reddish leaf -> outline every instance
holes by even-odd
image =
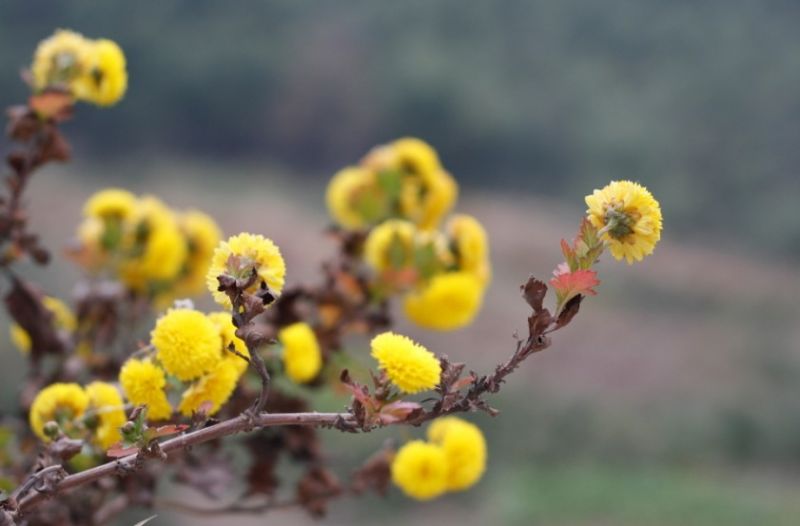
[[[382,424],[390,424],[404,421],[412,414],[422,409],[421,405],[415,402],[399,400],[386,405],[382,407],[379,413],[379,419]]]
[[[550,284],[556,292],[559,309],[571,299],[577,295],[596,295],[596,291],[592,288],[600,284],[597,278],[597,272],[590,270],[578,270],[570,272],[565,270],[565,266],[561,265],[556,270]]]
[[[106,453],[108,457],[115,458],[120,458],[135,454],[139,452],[140,448],[136,446],[124,446],[122,442],[120,442],[112,446]]]
[[[180,433],[184,431],[190,427],[184,424],[169,424],[171,425],[166,425],[155,428],[152,435],[153,438],[167,436]]]
[[[49,90],[39,94],[29,97],[29,107],[40,117],[44,119],[48,119],[52,118],[58,121],[66,120],[72,115],[73,99],[71,95],[62,91]]]

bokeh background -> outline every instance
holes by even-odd
[[[479,414],[473,418],[488,434],[491,461],[485,479],[471,492],[420,505],[398,495],[336,502],[329,524],[596,525],[788,525],[800,523],[800,302],[800,146],[800,4],[790,1],[519,1],[410,0],[403,2],[192,1],[116,2],[19,0],[0,2],[0,105],[8,106],[27,96],[16,72],[27,65],[37,42],[59,26],[118,41],[129,59],[130,87],[124,102],[107,111],[84,106],[65,128],[74,146],[76,162],[39,173],[29,194],[29,209],[48,246],[58,249],[72,235],[84,199],[98,188],[114,184],[160,195],[176,206],[201,208],[218,218],[227,234],[249,229],[273,237],[286,253],[290,281],[312,280],[319,261],[334,248],[320,235],[328,220],[322,205],[326,179],[376,144],[409,134],[431,142],[463,188],[458,209],[478,216],[490,231],[496,278],[476,325],[452,334],[433,334],[400,325],[432,348],[485,370],[511,351],[513,331],[524,330],[526,311],[516,288],[531,273],[545,278],[560,258],[558,240],[572,236],[583,211],[583,195],[613,179],[629,178],[645,184],[662,201],[665,235],[654,255],[634,267],[606,260],[601,266],[600,295],[587,301],[577,323],[558,335],[554,348],[526,363],[494,401],[503,414],[495,420]],[[392,430],[372,436],[324,435],[338,472],[344,476],[386,436],[411,437],[420,432]],[[23,360],[3,341],[0,399],[4,413],[14,406]],[[46,270],[24,269],[53,293],[67,296],[79,273],[59,259]],[[230,519],[229,524],[311,523],[300,511],[252,519]],[[159,510],[154,524],[213,524]],[[145,510],[132,510],[125,525],[146,517]],[[344,400],[322,400],[319,408],[340,408]]]

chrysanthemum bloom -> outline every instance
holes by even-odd
[[[285,373],[291,380],[297,383],[303,383],[311,381],[318,375],[322,365],[322,357],[318,341],[312,329],[307,323],[297,322],[286,327],[279,331],[278,338],[283,347],[283,353],[282,357]]]
[[[151,333],[151,342],[157,352],[157,357],[163,366],[165,371],[183,381],[193,380],[212,370],[221,361],[222,340],[217,326],[202,313],[193,309],[171,309],[157,321],[155,327]]]
[[[40,91],[50,87],[58,86],[73,91],[75,82],[85,74],[91,53],[92,43],[80,34],[72,31],[59,29],[52,36],[40,42],[35,52],[31,70],[34,89]]]
[[[418,215],[417,223],[421,229],[431,229],[436,227],[455,203],[458,195],[458,185],[448,172],[442,170],[424,180],[418,195],[420,213],[407,213],[412,217]],[[404,210],[416,210],[419,206],[412,201],[408,202],[404,201]]]
[[[110,383],[95,381],[86,386],[85,391],[89,398],[88,411],[98,419],[95,431],[95,441],[99,447],[105,450],[121,440],[120,428],[127,421],[124,409],[124,403],[117,388]]]
[[[53,316],[54,327],[58,330],[62,330],[71,333],[76,329],[77,323],[74,315],[68,306],[60,300],[53,297],[45,296],[42,300],[43,305]],[[21,352],[25,353],[29,352],[32,344],[30,336],[22,327],[13,322],[10,327],[10,335],[12,342]]]
[[[485,286],[491,280],[491,269],[489,258],[488,237],[485,230],[478,220],[472,216],[465,214],[456,214],[449,219],[446,226],[447,235],[452,241],[452,248],[454,252],[456,261],[456,267],[460,270],[473,274],[478,277]]]
[[[203,409],[208,416],[216,414],[230,397],[234,391],[241,374],[241,370],[236,363],[228,360],[222,360],[212,371],[202,376],[183,393],[179,408],[180,412],[185,416],[189,416]]]
[[[630,181],[615,181],[585,198],[588,208],[587,212],[589,221],[599,230],[601,237],[606,243],[613,257],[618,260],[625,258],[629,264],[640,260],[652,253],[660,238],[662,226],[662,216],[659,203],[645,187]]]
[[[51,421],[57,422],[62,430],[67,431],[71,424],[78,418],[82,417],[89,403],[89,397],[80,385],[73,383],[54,383],[41,390],[34,399],[30,409],[29,420],[32,431],[40,438],[44,440],[50,439],[45,432],[45,424]]]
[[[119,101],[124,95],[127,88],[127,82],[126,59],[120,47],[113,41],[106,39],[99,39],[91,43],[85,65],[86,72],[78,78],[74,84],[74,94],[78,98],[100,106],[110,106]]]
[[[379,272],[390,270],[399,270],[413,265],[415,244],[414,240],[416,229],[413,223],[403,220],[394,219],[385,221],[373,229],[371,231],[365,242],[364,249],[364,258],[367,263]]]
[[[329,212],[335,221],[344,228],[353,229],[363,228],[380,220],[386,216],[386,196],[377,183],[376,174],[370,170],[360,167],[348,167],[334,174],[328,185],[326,192],[326,202]]]
[[[448,491],[458,491],[467,489],[476,483],[481,477],[485,470],[487,453],[485,439],[480,429],[472,423],[456,417],[443,417],[434,421],[427,430],[428,439],[433,443],[439,445],[445,453],[448,462],[447,487]]]
[[[123,220],[129,217],[134,213],[137,204],[137,200],[136,196],[127,190],[116,188],[108,188],[97,192],[88,199],[83,209],[83,213],[85,217],[92,217],[100,219]]]
[[[447,457],[443,449],[438,445],[427,443],[421,440],[415,440],[407,443],[400,448],[393,460],[391,466],[391,474],[393,482],[409,496],[419,500],[429,500],[437,497],[446,492],[449,468]]]
[[[219,284],[217,277],[224,274],[237,279],[249,277],[254,268],[259,278],[247,291],[253,293],[259,289],[263,280],[273,294],[279,295],[283,288],[286,270],[285,263],[278,247],[270,240],[263,236],[246,233],[241,233],[221,243],[214,252],[211,265],[206,277],[207,286],[212,293],[216,302],[226,308],[231,309],[231,302],[226,294],[218,290]]]
[[[222,360],[226,362],[230,362],[239,373],[243,374],[248,366],[248,362],[227,349],[232,343],[235,350],[240,354],[249,358],[249,351],[245,342],[236,336],[236,328],[233,323],[231,313],[222,311],[206,314],[218,330],[222,341]]]
[[[374,337],[371,342],[372,356],[378,361],[380,369],[384,370],[392,383],[405,393],[413,394],[418,392],[435,388],[440,381],[441,369],[439,361],[434,354],[421,345],[407,337],[390,332],[385,332]]]
[[[415,138],[401,138],[389,144],[375,148],[362,160],[362,165],[380,174],[400,174],[398,202],[394,208],[399,208],[399,216],[414,222],[421,229],[435,228],[443,216],[450,210],[457,198],[458,188],[452,177],[444,170],[434,149],[422,140]]]
[[[472,322],[479,311],[482,303],[484,288],[482,281],[472,273],[460,271],[437,274],[426,284],[419,289],[406,295],[404,302],[404,310],[409,319],[421,327],[438,330],[452,330],[464,327]]]
[[[168,419],[172,414],[172,409],[165,393],[166,379],[164,371],[150,360],[128,359],[120,370],[119,380],[126,397],[133,404],[146,406],[148,411],[147,415],[150,420],[161,420]]]
[[[205,289],[205,283],[206,275],[210,267],[213,254],[221,238],[221,232],[215,221],[208,214],[192,210],[179,215],[179,224],[187,246],[187,256],[182,269],[180,280],[176,285],[176,294],[193,295]]]
[[[120,276],[123,282],[134,290],[144,291],[156,284],[170,283],[177,278],[183,267],[187,254],[187,246],[174,213],[158,198],[151,196],[145,196],[138,200],[135,215],[127,229],[123,248],[127,257],[120,270]]]

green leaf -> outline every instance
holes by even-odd
[[[441,266],[437,254],[436,249],[433,243],[429,243],[423,246],[418,247],[414,254],[415,258],[415,266],[419,273],[424,279],[428,279],[439,272]]]
[[[387,252],[389,264],[393,269],[400,269],[406,266],[408,258],[406,247],[399,235],[396,232],[393,236],[388,248]]]

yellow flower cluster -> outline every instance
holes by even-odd
[[[109,274],[119,279],[133,291],[155,297],[162,304],[179,295],[194,295],[202,291],[213,252],[221,237],[219,228],[210,216],[194,210],[183,212],[174,211],[154,196],[138,197],[123,189],[110,188],[98,192],[89,198],[84,207],[84,219],[78,229],[79,246],[74,255],[77,261],[92,272]]]
[[[145,359],[129,359],[123,366],[120,373],[120,383],[127,398],[133,404],[147,406],[150,420],[165,420],[173,414],[173,408],[167,397],[168,375],[184,383],[186,387],[177,408],[185,417],[200,411],[212,416],[227,402],[247,368],[247,361],[228,350],[231,346],[241,355],[249,357],[249,352],[244,342],[235,335],[235,330],[230,313],[216,312],[207,315],[189,308],[171,309],[158,320],[151,334],[151,342],[155,350],[155,356]]]
[[[485,439],[479,428],[471,423],[456,417],[444,417],[433,422],[427,432],[428,442],[417,440],[406,443],[397,453],[391,465],[392,481],[409,496],[419,500],[429,500],[437,497],[448,491],[462,491],[474,485],[481,477],[485,470],[487,453]]]
[[[35,52],[31,69],[34,90],[41,91],[50,88],[65,89],[76,99],[102,106],[113,105],[123,97],[127,88],[126,59],[120,47],[113,41],[106,39],[91,40],[74,31],[64,30],[57,30],[52,36],[40,42]]]
[[[331,215],[345,229],[358,229],[373,226],[387,219],[394,218],[407,219],[422,229],[434,228],[455,203],[458,189],[452,177],[444,170],[436,153],[427,143],[415,138],[402,138],[389,144],[376,147],[364,157],[358,166],[345,168],[333,177],[327,189],[326,200]]]
[[[47,296],[42,299],[43,306],[53,315],[54,326],[56,330],[72,333],[77,328],[77,323],[74,315],[68,306],[63,302],[56,298]],[[23,353],[29,353],[31,346],[31,339],[29,334],[21,327],[17,323],[12,323],[10,327],[10,337],[13,344]]]
[[[74,437],[83,436],[88,432],[94,444],[104,450],[121,440],[120,427],[125,423],[126,419],[123,401],[116,387],[111,384],[103,382],[93,382],[84,388],[74,383],[55,383],[41,390],[35,398],[30,408],[29,423],[34,433],[43,440],[48,441],[54,438],[45,427],[50,422],[54,422],[63,433]]]
[[[601,238],[606,244],[614,258],[618,260],[626,259],[629,264],[642,259],[652,253],[661,236],[662,224],[662,216],[660,205],[646,188],[637,183],[629,181],[614,181],[603,188],[595,191],[584,199],[588,207],[587,213],[589,221],[598,229]]]
[[[307,323],[297,322],[286,327],[279,331],[278,339],[283,347],[282,359],[285,373],[295,383],[306,383],[316,378],[322,367],[322,356],[317,338],[313,330]]]
[[[247,279],[255,269],[258,278],[247,291],[252,293],[257,291],[263,282],[276,297],[282,292],[286,271],[285,263],[278,247],[269,239],[263,236],[246,233],[240,233],[219,244],[214,251],[211,265],[206,274],[206,283],[208,288],[212,293],[216,302],[226,308],[231,309],[231,303],[229,297],[223,292],[218,290],[219,286],[218,276],[227,275],[236,279]]]
[[[437,154],[431,146],[416,138],[404,138],[375,148],[364,157],[358,166],[345,168],[334,176],[328,186],[326,198],[331,215],[342,227],[350,229],[370,229],[363,248],[363,258],[377,274],[375,293],[378,297],[393,293],[405,293],[404,306],[407,316],[418,325],[435,330],[454,330],[470,324],[480,309],[485,291],[491,279],[487,232],[476,218],[465,214],[454,214],[440,230],[440,223],[456,202],[457,186],[452,178],[442,167]]]
[[[405,292],[404,309],[410,320],[423,327],[436,330],[451,330],[463,327],[471,323],[481,307],[484,293],[491,278],[487,235],[481,224],[474,217],[458,213],[450,218],[443,232],[436,230],[422,231],[411,222],[403,220],[388,220],[372,229],[365,242],[364,249],[364,259],[377,273],[380,284],[390,291]]]
[[[435,388],[439,384],[441,373],[441,366],[436,356],[421,345],[407,337],[390,332],[385,332],[374,337],[371,342],[371,354],[378,361],[380,369],[384,371],[391,382],[403,392],[411,394]]]

